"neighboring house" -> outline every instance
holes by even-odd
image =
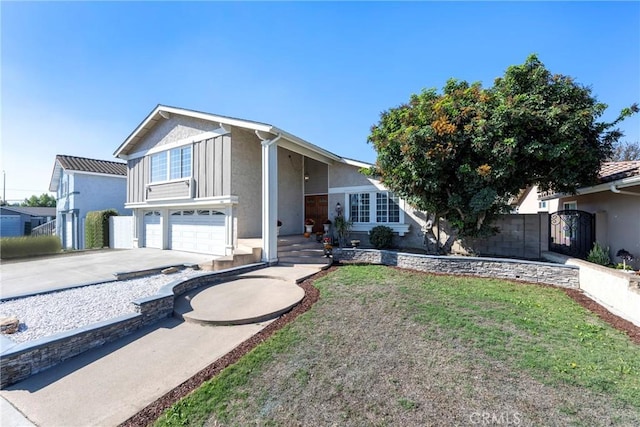
[[[616,263],[621,261],[615,254],[621,249],[625,249],[634,255],[635,259],[632,263],[636,269],[640,268],[640,161],[626,161],[624,162],[611,162],[603,163],[599,174],[600,184],[594,186],[577,189],[577,195],[552,194],[542,195],[540,200],[549,202],[554,200],[559,204],[558,211],[573,210],[583,211],[595,215],[595,241],[604,246],[609,246],[612,261]]]
[[[513,199],[511,205],[514,212],[520,214],[534,214],[540,212],[556,212],[558,209],[558,200],[539,200],[538,186],[531,186],[521,191],[519,195]]]
[[[303,233],[305,218],[313,218],[316,224],[313,231],[321,231],[324,219],[333,220],[339,211],[354,222],[353,233],[366,233],[377,225],[388,225],[402,237],[399,246],[422,246],[420,216],[376,181],[363,175],[359,170],[371,165],[343,158],[269,124],[160,105],[151,112],[115,151],[114,156],[127,161],[128,170],[126,207],[134,211],[134,247],[150,247],[207,253],[218,255],[231,255],[241,238],[262,238],[263,261],[273,262],[277,260],[277,222],[282,221],[281,234]]]
[[[127,167],[126,163],[93,159],[64,155],[56,155],[49,191],[56,193],[57,208],[56,234],[61,238],[63,249],[81,249],[85,248],[84,229],[87,212],[110,209],[114,209],[121,215],[129,215],[130,211],[124,208],[126,196],[127,172]]]
[[[38,226],[51,221],[56,218],[56,207],[32,207],[2,206],[0,209],[0,237],[11,237],[29,235],[31,234],[31,230]]]

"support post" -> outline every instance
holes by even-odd
[[[262,261],[270,264],[274,264],[278,262],[277,245],[278,188],[277,151],[277,146],[276,142],[280,139],[279,135],[272,139],[263,139],[262,142]]]

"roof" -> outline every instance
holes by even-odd
[[[66,155],[57,155],[56,160],[64,170],[73,171],[77,171],[126,176],[127,174],[127,167],[126,163],[111,161],[85,158]]]
[[[17,213],[40,217],[48,216],[55,217],[56,215],[56,207],[28,207],[6,206],[2,206],[2,209],[12,211]]]
[[[125,158],[134,151],[134,147],[140,142],[149,131],[153,129],[158,122],[168,119],[173,115],[179,115],[196,118],[218,123],[222,129],[225,126],[236,126],[255,131],[264,137],[271,139],[281,135],[282,141],[278,144],[289,149],[293,148],[301,151],[306,155],[321,161],[343,161],[339,156],[272,125],[265,123],[181,108],[158,104],[154,109],[134,130],[117,149],[114,153],[115,157]]]
[[[50,184],[49,191],[57,191],[59,182],[60,170],[85,173],[99,174],[127,177],[127,164],[122,162],[94,159],[65,155],[57,155],[55,161]]]
[[[594,193],[604,191],[616,191],[622,188],[640,185],[640,161],[622,161],[620,162],[606,162],[602,164],[599,173],[599,183],[593,186],[580,188],[576,191],[577,195]],[[557,193],[551,191],[539,194],[539,200],[549,200],[565,196],[565,194]]]
[[[634,176],[640,176],[640,161],[623,161],[619,162],[607,162],[602,164],[599,174],[600,181],[603,183],[614,181]]]

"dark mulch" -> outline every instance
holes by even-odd
[[[319,290],[312,285],[313,281],[338,268],[341,264],[335,264],[330,268],[321,272],[299,284],[305,290],[305,296],[299,305],[289,312],[274,321],[258,333],[215,362],[160,398],[150,404],[142,410],[118,426],[120,427],[147,426],[153,424],[162,414],[166,410],[175,403],[215,376],[228,366],[236,362],[256,346],[266,340],[274,333],[303,313],[310,309],[313,304],[319,299]],[[640,345],[640,327],[610,312],[596,302],[586,296],[582,291],[575,289],[565,289],[565,293],[578,303],[598,316],[613,327],[627,334],[633,342]]]

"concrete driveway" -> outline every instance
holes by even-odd
[[[211,255],[147,248],[117,250],[113,249],[79,252],[25,260],[3,261],[0,265],[0,298],[6,298],[46,291],[61,289],[83,284],[106,280],[114,279],[114,273],[135,271],[188,263],[199,264],[210,262],[216,257]]]

